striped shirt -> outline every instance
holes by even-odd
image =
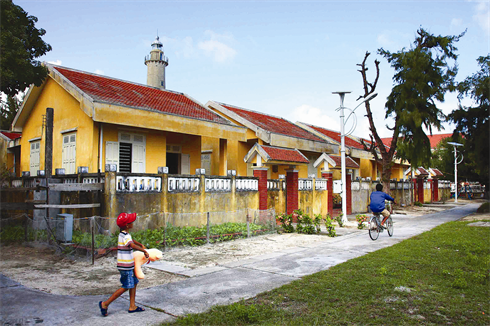
[[[132,237],[129,233],[121,231],[118,238],[117,264],[118,270],[134,270],[134,263],[133,250],[130,245],[133,243]]]

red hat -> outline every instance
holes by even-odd
[[[120,213],[118,217],[116,222],[119,227],[122,228],[126,226],[126,225],[135,221],[137,216],[137,214],[135,213]]]

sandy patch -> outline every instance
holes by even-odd
[[[116,268],[116,257],[103,257],[96,260],[94,266],[88,258],[75,260],[61,256],[52,249],[44,247],[39,248],[20,246],[3,246],[1,250],[0,269],[1,273],[29,288],[34,288],[49,293],[64,295],[87,295],[110,294],[120,287],[119,274]],[[178,248],[165,252],[163,260],[192,269],[213,266],[289,248],[304,246],[326,240],[327,236],[323,235],[277,234],[271,234],[246,239],[242,239],[198,247]],[[146,288],[178,281],[186,278],[151,268],[144,267],[145,279],[140,281],[138,288]]]
[[[58,255],[54,250],[44,247],[39,248],[15,246],[3,246],[1,250],[0,271],[3,274],[29,288],[35,288],[48,293],[67,295],[87,295],[110,294],[120,287],[119,273],[116,267],[116,257],[104,257],[96,260],[94,266],[88,259],[74,260]],[[151,269],[146,269],[145,279],[140,282],[138,286],[144,288],[181,280],[183,277]]]
[[[477,221],[486,220],[490,221],[490,213],[476,213],[469,215],[461,219],[461,221]]]

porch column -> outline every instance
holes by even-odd
[[[298,170],[290,169],[285,171],[287,172],[286,176],[286,188],[287,192],[286,207],[286,214],[292,214],[294,210],[298,210]]]
[[[417,201],[423,204],[424,202],[424,179],[422,178],[418,178],[417,181],[417,187],[418,199]]]
[[[433,180],[432,191],[433,189],[433,201],[439,201],[439,188],[438,190],[439,180],[436,178],[435,178],[431,180]]]
[[[352,213],[352,190],[351,183],[352,175],[351,173],[347,173],[346,176],[346,211],[347,215],[353,214]]]
[[[327,205],[328,209],[328,213],[332,218],[333,214],[333,173],[328,171],[322,170],[321,174],[323,179],[327,179],[327,185],[328,197],[327,201],[328,201]]]
[[[268,206],[267,184],[267,168],[254,168],[254,177],[258,178],[259,205],[259,210],[267,210]]]

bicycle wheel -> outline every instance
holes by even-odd
[[[375,240],[379,237],[379,230],[375,216],[372,216],[369,221],[369,225],[368,223],[369,229],[369,234],[370,238],[374,241]]]
[[[393,222],[391,217],[389,217],[386,221],[386,226],[388,233],[390,237],[393,235],[394,228],[393,226]]]

